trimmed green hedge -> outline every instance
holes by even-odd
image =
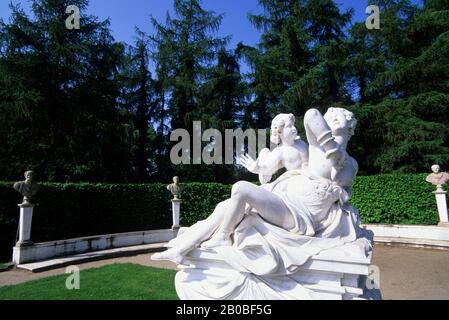
[[[438,224],[439,220],[435,197],[432,193],[436,188],[424,180],[428,174],[394,174],[390,175],[361,176],[357,178],[354,187],[354,195],[350,202],[359,210],[363,223],[401,224],[418,225],[434,225]]]
[[[88,184],[66,184],[44,183],[36,201],[40,205],[36,208],[33,219],[32,240],[37,242],[93,235],[145,230],[170,228],[172,223],[170,196],[164,184],[128,185]],[[416,224],[433,225],[439,222],[432,186],[425,182],[425,174],[419,175],[383,175],[358,177],[354,187],[353,205],[359,209],[364,223],[407,224]],[[212,183],[189,183],[185,185],[181,214],[181,224],[187,226],[208,217],[217,204],[230,196],[231,186]],[[0,183],[0,261],[9,259],[16,236],[18,220],[18,211],[17,204],[21,199],[20,195],[12,189],[12,183]]]
[[[182,194],[181,215],[180,221],[182,226],[190,226],[198,221],[206,219],[213,211],[218,203],[230,198],[232,185],[226,185],[215,183],[211,183],[207,184],[203,183],[192,183],[190,184],[185,184],[185,188]]]
[[[35,201],[40,205],[35,208],[35,212],[33,217],[32,240],[37,242],[94,235],[156,229],[168,228],[172,225],[170,210],[169,194],[164,184],[132,185],[78,184],[64,184],[44,183]],[[5,252],[10,252],[10,247],[15,243],[19,215],[17,205],[21,200],[20,195],[12,189],[12,183],[0,183],[0,258],[10,257]]]

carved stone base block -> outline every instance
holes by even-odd
[[[292,275],[281,275],[259,276],[252,274],[239,272],[233,269],[214,252],[197,249],[191,253],[179,268],[181,269],[176,276],[175,282],[178,295],[181,300],[194,300],[209,299],[232,300],[240,299],[245,300],[343,300],[366,299],[381,299],[380,292],[369,285],[374,283],[366,280],[370,272],[371,255],[365,258],[346,257],[327,251],[312,258]],[[367,283],[372,290],[366,289]]]

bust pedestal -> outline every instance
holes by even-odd
[[[33,246],[33,242],[31,240],[31,234],[32,224],[33,212],[35,205],[29,204],[19,204],[20,211],[19,226],[19,237],[18,241],[13,249],[13,256],[12,261],[17,265],[23,263],[26,256],[27,249]]]
[[[178,230],[180,227],[180,208],[181,200],[179,199],[173,199],[171,200],[172,204],[172,214],[173,224],[172,229],[174,230]]]
[[[31,231],[33,214],[34,206],[36,205],[29,205],[19,204],[20,211],[19,230],[19,238],[17,244],[15,245],[21,247],[31,245],[34,243],[30,240],[31,238]]]
[[[439,190],[432,192],[435,194],[438,210],[440,221],[439,226],[445,227],[449,227],[448,211],[447,207],[447,203],[446,196],[447,192],[441,189],[437,189]]]

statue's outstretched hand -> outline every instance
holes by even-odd
[[[253,159],[247,154],[240,156],[240,160],[243,166],[250,172],[256,174],[258,174],[257,169],[256,171],[258,164],[257,166],[257,161]]]

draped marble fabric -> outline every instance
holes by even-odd
[[[214,248],[217,257],[233,269],[214,267],[208,268],[187,268],[176,276],[176,285],[179,297],[186,300],[209,299],[279,299],[311,299],[310,291],[302,285],[299,269],[313,257],[324,251],[333,251],[333,254],[366,258],[371,250],[371,243],[365,236],[359,226],[360,220],[356,209],[348,203],[349,195],[348,191],[325,179],[313,177],[302,171],[289,171],[272,184],[264,186],[281,197],[295,218],[296,224],[294,229],[286,230],[269,223],[259,216],[255,210],[248,208],[245,217],[238,226],[233,235],[233,245]],[[178,238],[168,243],[169,247],[176,246],[179,241],[188,241],[189,235],[204,222],[199,222],[197,226],[181,229]]]

